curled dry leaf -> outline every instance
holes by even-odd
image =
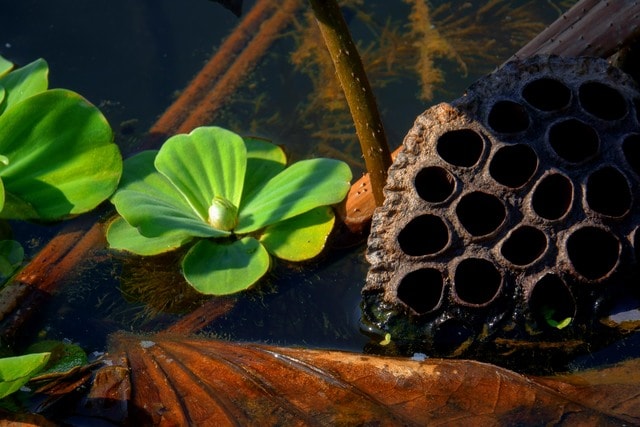
[[[571,425],[612,425],[640,423],[640,387],[633,367],[615,367],[610,371],[625,374],[609,376],[607,370],[577,374],[555,379],[528,377],[491,365],[474,361],[429,359],[423,361],[372,356],[334,351],[285,348],[163,335],[148,336],[117,334],[112,338],[110,357],[107,364],[98,371],[91,390],[83,402],[85,416],[93,416],[136,425],[257,425],[358,425],[372,423],[379,425],[430,425],[434,423],[486,425],[537,425],[547,423]]]

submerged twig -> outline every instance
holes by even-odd
[[[313,9],[322,34],[333,61],[353,119],[371,182],[371,189],[376,205],[381,206],[384,200],[383,189],[386,182],[387,171],[391,164],[391,158],[382,123],[377,107],[374,96],[357,49],[352,39],[339,7],[335,0],[309,0]]]
[[[154,148],[170,136],[179,133],[187,133],[199,126],[211,123],[215,116],[246,76],[293,17],[295,12],[301,5],[302,0],[285,0],[281,2],[274,2],[270,0],[259,0],[201,70],[193,79],[174,103],[170,106],[150,129],[148,139],[142,148]]]

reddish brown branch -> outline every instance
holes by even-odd
[[[181,96],[173,103],[150,129],[151,145],[161,142],[169,136],[179,133],[187,133],[195,128],[212,122],[220,109],[231,95],[236,90],[276,38],[280,35],[283,29],[290,21],[303,0],[286,0],[282,2],[274,2],[270,0],[259,0],[234,31],[183,92]]]

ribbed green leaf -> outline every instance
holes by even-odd
[[[13,68],[14,64],[1,56],[0,57],[0,77],[1,77],[7,74]]]
[[[129,224],[121,216],[110,224],[107,230],[106,237],[110,247],[117,250],[125,250],[140,255],[150,256],[155,255],[173,250],[185,244],[194,238],[181,231],[166,233],[160,237],[150,238],[142,236],[138,230]]]
[[[322,206],[297,216],[277,223],[266,228],[260,240],[269,253],[279,258],[291,261],[301,261],[313,258],[321,252],[333,227],[335,217],[331,208],[327,206]]]
[[[323,158],[300,161],[292,165],[270,180],[252,197],[243,204],[239,214],[239,222],[236,233],[248,233],[278,222],[301,214],[319,206],[335,204],[341,201],[346,195],[350,187],[351,171],[345,163],[336,160]]]
[[[194,245],[184,257],[182,265],[183,273],[186,279],[195,289],[204,294],[223,295],[235,293],[248,288],[260,279],[269,270],[270,260],[268,252],[258,241],[251,237],[247,237],[230,243],[219,243],[208,240],[203,240]]]
[[[187,242],[191,236],[209,237],[226,236],[229,232],[213,229],[189,204],[184,197],[165,176],[156,171],[153,163],[157,153],[153,151],[145,151],[126,160],[120,189],[116,193],[111,200],[122,217],[131,225],[136,228],[142,236],[150,238],[163,237],[172,241],[181,240]]]
[[[47,90],[48,84],[48,65],[43,59],[39,59],[29,64],[14,70],[0,77],[0,84],[6,91],[4,99],[0,105],[0,115],[7,109],[10,108],[21,101],[29,97]]]
[[[155,162],[156,169],[168,178],[177,189],[181,192],[189,203],[202,217],[206,218],[209,206],[215,196],[220,196],[230,201],[234,206],[238,207],[240,203],[246,167],[247,158],[245,145],[241,137],[230,131],[216,127],[200,127],[188,134],[177,135],[170,138],[164,143],[157,156]]]
[[[282,149],[276,145],[266,141],[254,138],[248,138],[244,138],[247,150],[247,170],[245,178],[241,205],[247,200],[251,199],[256,192],[269,180],[285,169],[286,163],[286,157]]]
[[[56,220],[93,209],[112,194],[118,183],[122,170],[122,161],[118,147],[114,144],[111,128],[100,111],[77,94],[63,89],[55,89],[33,95],[7,110],[0,117],[0,153],[8,158],[10,164],[0,168],[0,172],[7,195],[4,208],[0,214],[2,218]],[[24,206],[31,206],[31,212],[25,211]]]

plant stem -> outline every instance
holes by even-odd
[[[353,41],[336,0],[309,0],[327,47],[332,58],[339,79],[349,106],[364,157],[367,170],[369,172],[372,192],[377,206],[381,206],[384,200],[383,189],[387,176],[387,172],[391,164],[391,158],[384,130],[373,94],[357,49]]]

